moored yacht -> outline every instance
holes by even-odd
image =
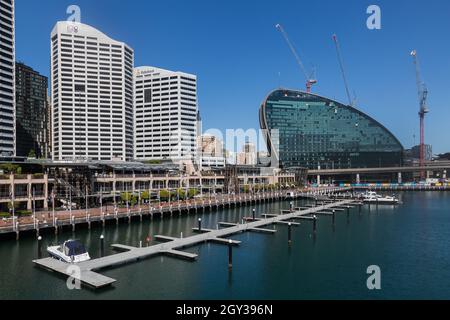
[[[373,199],[371,200],[375,199],[380,198],[382,197],[375,192],[373,191],[366,191],[366,192],[360,195],[364,200],[367,199]]]
[[[375,204],[394,204],[394,205],[399,203],[399,199],[396,198],[392,196],[385,196],[373,195],[364,198],[364,203]]]
[[[47,248],[47,252],[48,252],[50,256],[58,260],[68,263],[78,263],[90,260],[91,259],[84,245],[80,241],[76,240],[69,240],[58,246],[51,246]]]
[[[286,197],[286,199],[290,200],[295,199],[296,196],[295,192],[287,192]]]

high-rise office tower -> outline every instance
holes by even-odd
[[[135,158],[142,161],[151,160],[171,160],[177,163],[184,161],[195,161],[197,150],[197,118],[198,114],[197,97],[197,79],[195,75],[179,72],[175,72],[152,67],[140,67],[135,69]]]
[[[14,0],[0,0],[0,157],[4,156],[8,157],[15,155],[15,51],[14,4]]]
[[[47,102],[48,78],[40,74],[31,68],[22,63],[16,63],[16,151],[16,155],[21,157],[34,156],[39,158],[48,156],[48,152],[49,144],[47,132]]]
[[[51,71],[52,77],[51,92],[52,102],[53,160],[116,160],[127,161],[133,159],[133,75],[134,53],[132,49],[124,43],[113,40],[101,32],[90,26],[84,24],[71,22],[58,22],[51,34]]]

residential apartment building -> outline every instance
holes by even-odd
[[[49,144],[47,130],[48,114],[47,116],[48,82],[48,78],[22,63],[16,63],[16,155],[19,157],[33,156],[39,158],[48,157]]]

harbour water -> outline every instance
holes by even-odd
[[[231,237],[243,243],[233,251],[233,271],[228,270],[227,248],[220,245],[206,244],[186,249],[199,255],[197,262],[189,262],[167,257],[158,257],[99,272],[118,281],[110,288],[99,291],[87,290],[68,290],[63,278],[34,266],[32,260],[37,258],[37,244],[34,235],[23,235],[19,241],[12,239],[2,239],[0,245],[0,299],[263,299],[450,299],[450,192],[411,192],[399,194],[404,204],[396,206],[363,207],[360,215],[357,209],[353,209],[348,220],[346,213],[338,213],[334,227],[330,217],[319,217],[317,235],[313,235],[311,223],[305,221],[297,228],[293,228],[293,243],[289,247],[287,227],[282,225],[275,226],[278,232],[274,235],[251,233],[241,234]],[[186,237],[192,234],[192,228],[197,226],[197,220],[201,216],[204,228],[215,228],[220,221],[238,222],[245,216],[250,216],[252,207],[240,207],[205,213],[168,217],[164,219],[146,219],[141,223],[137,220],[131,224],[109,225],[104,229],[99,226],[88,229],[77,228],[75,234],[68,230],[56,237],[51,233],[43,234],[43,247],[72,238],[81,239],[94,259],[100,255],[100,235],[104,233],[106,246],[115,243],[137,246],[149,236],[164,235],[179,237],[181,233]],[[367,290],[367,267],[377,265],[381,270],[381,290]],[[257,213],[276,213],[289,207],[289,202],[257,204]],[[303,203],[298,200],[297,207]],[[114,254],[110,249],[107,254]]]

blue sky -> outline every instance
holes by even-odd
[[[161,1],[145,0],[39,0],[16,0],[16,28],[17,58],[44,74],[49,76],[49,63],[50,33],[56,21],[67,19],[66,8],[72,4],[80,5],[82,12],[82,22],[94,26],[116,40],[124,41],[135,49],[135,65],[149,65],[197,74],[199,81],[199,103],[205,129],[259,128],[258,111],[260,104],[271,90],[280,87],[304,89],[304,78],[280,33],[276,31],[275,25],[280,22],[289,34],[307,67],[316,66],[319,83],[312,91],[347,103],[345,91],[331,36],[336,32],[340,41],[351,91],[356,93],[358,107],[381,122],[395,134],[408,149],[419,138],[418,102],[414,67],[410,55],[411,49],[418,49],[423,77],[429,88],[429,105],[431,112],[427,119],[427,142],[433,144],[434,153],[450,152],[450,107],[450,1],[444,0],[413,1],[399,0],[380,1],[350,0],[343,1],[323,0],[310,1],[298,0],[167,0]],[[366,8],[372,4],[380,5],[382,12],[382,30],[366,29]]]

